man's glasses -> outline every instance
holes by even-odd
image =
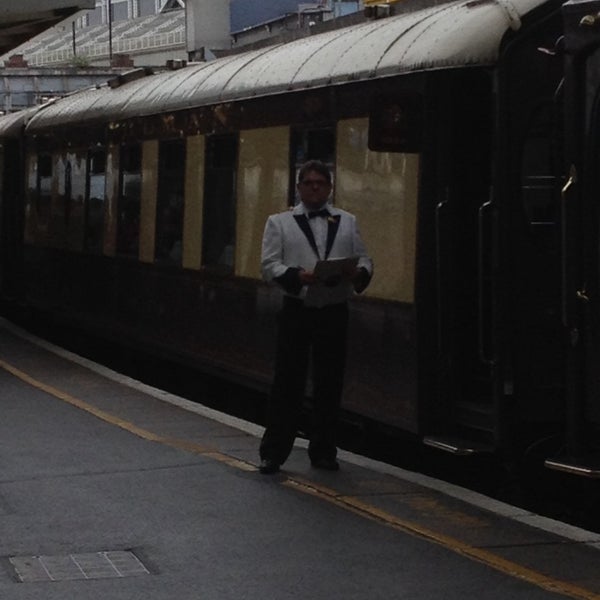
[[[306,179],[301,181],[300,184],[304,186],[309,187],[315,186],[318,187],[326,187],[330,185],[329,181],[323,180]]]

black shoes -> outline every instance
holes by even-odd
[[[259,468],[260,473],[265,474],[272,474],[277,473],[280,469],[280,464],[272,459],[262,459],[260,463]]]
[[[338,462],[333,458],[317,458],[310,461],[313,468],[322,470],[333,471],[338,471],[340,467]]]
[[[340,468],[339,464],[335,458],[318,458],[316,459],[311,459],[311,464],[313,468],[328,471],[338,471]],[[274,474],[280,471],[280,463],[272,459],[262,459],[259,466],[259,470],[261,474]]]

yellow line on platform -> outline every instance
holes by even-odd
[[[318,497],[354,513],[386,525],[403,532],[439,545],[449,550],[486,565],[500,572],[525,581],[548,591],[560,594],[578,600],[600,600],[600,595],[594,592],[562,580],[556,579],[534,570],[505,559],[487,550],[469,545],[459,540],[427,528],[414,522],[405,520],[364,502],[355,497],[338,494],[335,490],[296,478],[283,481],[284,485]]]
[[[426,540],[488,566],[500,572],[525,581],[543,589],[578,600],[600,600],[600,595],[570,583],[553,578],[503,558],[485,549],[474,547],[454,538],[444,535],[413,522],[404,520],[353,497],[339,494],[335,490],[295,477],[288,477],[280,482],[285,486],[312,495],[353,513],[386,525],[403,532]],[[256,466],[220,452],[216,449],[193,442],[161,436],[100,409],[61,390],[37,380],[19,369],[0,359],[0,367],[27,384],[71,405],[83,410],[108,423],[119,427],[141,438],[200,455],[245,471],[257,471]]]
[[[90,414],[110,424],[125,430],[143,439],[163,444],[175,448],[207,457],[247,471],[257,471],[256,467],[220,452],[214,448],[196,443],[162,436],[140,427],[130,422],[98,408],[70,394],[38,380],[19,369],[0,359],[0,367],[31,386]]]

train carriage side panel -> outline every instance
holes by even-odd
[[[240,135],[240,143],[237,192],[237,222],[235,275],[260,279],[260,256],[262,237],[266,220],[269,215],[285,210],[287,206],[289,179],[289,158],[290,132],[289,127],[274,127],[242,131]]]
[[[141,203],[140,209],[139,240],[139,261],[146,263],[153,263],[155,258],[155,251],[157,212],[158,175],[159,143],[155,139],[142,143]]]
[[[418,197],[419,155],[415,153],[373,151],[369,149],[369,118],[363,117],[339,121],[337,127],[336,180],[335,197],[337,205],[354,213],[358,218],[363,238],[375,265],[374,277],[363,298],[353,304],[353,317],[350,328],[349,363],[357,366],[348,370],[344,407],[352,411],[412,432],[418,432],[417,405],[417,372],[414,297],[416,258],[416,221]],[[370,297],[376,302],[367,302]]]
[[[370,151],[368,147],[368,118],[342,121],[338,123],[335,197],[337,205],[353,213],[358,217],[362,234],[377,267],[376,276],[366,292],[366,296],[412,304],[414,300],[415,255],[416,247],[416,212],[418,192],[419,154],[413,154]]]

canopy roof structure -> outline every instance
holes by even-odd
[[[96,0],[5,0],[0,3],[0,55],[5,54],[22,43],[79,11],[85,9],[94,9]]]

